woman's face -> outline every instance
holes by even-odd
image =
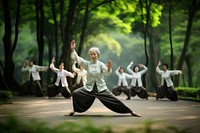
[[[137,68],[136,66],[134,69],[135,72],[138,72],[139,70],[138,66]]]
[[[121,67],[119,70],[120,73],[123,73],[124,71],[123,67],[122,69]]]
[[[162,67],[163,71],[166,71],[167,69],[167,68],[164,64]]]
[[[96,62],[98,58],[98,55],[96,51],[91,51],[90,53],[90,57],[92,61]]]
[[[59,67],[60,70],[64,69],[64,65],[62,64],[60,64]]]

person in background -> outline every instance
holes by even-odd
[[[117,96],[121,94],[123,92],[126,96],[127,94],[127,99],[125,100],[130,100],[130,89],[128,88],[128,84],[127,79],[131,79],[134,77],[130,75],[126,73],[125,74],[123,67],[121,67],[119,66],[115,71],[115,73],[118,77],[118,82],[117,86],[114,87],[112,91],[115,96]]]
[[[72,67],[72,69],[77,75],[76,83],[72,86],[72,90],[70,91],[73,91],[85,85],[87,80],[87,71],[81,66],[80,65],[78,69],[76,66],[76,63],[78,62],[75,61]]]
[[[30,69],[29,65],[29,61],[28,60],[24,60],[26,61],[24,62],[22,67],[21,70],[22,74],[21,72],[22,80],[22,82],[20,86],[19,95],[22,96],[31,95],[32,93],[30,89],[29,73],[29,67]]]
[[[74,39],[71,43],[71,49],[72,53],[71,56],[72,60],[76,60],[80,66],[84,67],[84,68],[87,72],[87,80],[86,84],[82,87],[72,92],[73,108],[72,112],[71,112],[67,115],[72,116],[73,116],[75,112],[77,112],[81,113],[87,111],[91,106],[96,98],[98,98],[106,107],[115,112],[120,113],[129,113],[133,116],[141,117],[139,116],[142,116],[134,112],[124,104],[112,94],[107,87],[105,82],[104,77],[110,75],[112,71],[112,61],[108,60],[107,66],[102,62],[98,60],[100,53],[99,48],[95,47],[90,48],[89,53],[90,57],[90,61],[84,59],[78,56],[75,50],[76,45]]]
[[[147,71],[147,67],[142,64],[137,65],[139,66],[134,66],[132,71],[131,69],[132,65],[133,65],[133,60],[127,67],[127,71],[133,76],[130,87],[130,95],[132,96],[136,96],[136,95],[141,98],[144,99],[144,98],[148,100],[148,94],[147,89],[143,87],[142,80],[142,78],[141,80],[143,74]],[[139,67],[142,68],[144,69],[140,71],[139,71]]]
[[[158,101],[159,97],[161,99],[166,97],[171,100],[173,101],[177,101],[178,99],[177,93],[174,87],[171,77],[175,75],[182,74],[182,71],[180,70],[168,70],[168,65],[164,63],[163,65],[162,63],[162,70],[160,70],[159,65],[160,67],[161,63],[159,60],[157,67],[156,68],[156,72],[161,75],[161,86],[159,86],[156,90],[156,98]]]
[[[48,67],[46,66],[40,66],[35,64],[35,61],[31,60],[30,62],[29,73],[31,86],[33,93],[36,97],[42,97],[43,95],[43,88],[40,82],[41,80],[41,78],[39,72],[46,71],[48,70]]]
[[[54,97],[60,93],[61,93],[63,97],[68,98],[72,97],[71,96],[71,93],[68,87],[68,83],[66,77],[68,76],[72,78],[74,78],[74,74],[64,69],[64,63],[61,62],[59,66],[59,68],[55,68],[54,64],[55,60],[54,58],[53,58],[50,65],[50,69],[56,73],[57,75],[56,82],[48,87],[47,91],[47,95],[50,99],[50,97]]]

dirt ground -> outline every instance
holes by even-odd
[[[49,99],[46,97],[35,97],[31,96],[25,97],[16,96],[12,98],[12,104],[8,104],[0,105],[0,119],[3,120],[10,116],[14,115],[23,120],[28,120],[33,119],[47,123],[50,126],[54,126],[60,124],[64,122],[80,122],[78,123],[89,121],[96,126],[111,126],[114,131],[120,132],[125,130],[129,128],[137,128],[143,126],[145,122],[149,121],[154,122],[153,128],[165,128],[169,126],[176,126],[181,130],[185,128],[190,128],[192,133],[198,133],[200,129],[200,103],[192,101],[180,100],[176,102],[171,101],[167,99],[158,100],[158,102],[154,97],[150,97],[149,100],[140,99],[137,97],[135,97],[130,100],[124,100],[127,98],[124,96],[119,96],[118,98],[129,107],[134,111],[142,115],[142,117],[133,117],[129,114],[120,114],[113,112],[108,109],[97,99],[89,110],[83,113],[77,113],[73,116],[64,116],[71,111],[72,107],[72,99],[66,99],[59,95],[53,98]]]

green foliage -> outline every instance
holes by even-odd
[[[200,89],[196,88],[184,87],[177,87],[176,89],[179,96],[181,97],[190,98],[194,98],[198,100],[200,100]]]
[[[10,98],[12,97],[12,93],[13,92],[9,91],[0,90],[0,104],[5,103],[10,103]]]
[[[96,127],[91,121],[87,120],[83,122],[77,122],[79,123],[71,122],[65,122],[53,127],[52,126],[50,127],[46,124],[48,123],[40,122],[39,122],[35,120],[31,120],[27,121],[27,120],[24,122],[15,117],[10,117],[4,121],[0,121],[0,125],[1,133],[65,133],[63,132],[70,133],[117,133],[111,127],[107,126]],[[190,129],[186,128],[182,129],[180,129],[174,126],[168,126],[164,128],[163,129],[161,125],[160,124],[161,128],[155,128],[152,126],[156,125],[157,122],[149,120],[139,124],[143,126],[138,127],[125,129],[122,132],[122,130],[118,128],[117,131],[117,132],[126,133],[168,133],[170,130],[170,133],[190,133]]]

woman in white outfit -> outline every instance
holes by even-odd
[[[50,69],[56,73],[57,74],[57,78],[55,83],[49,86],[47,90],[47,94],[49,98],[52,97],[53,97],[59,94],[60,93],[61,93],[63,97],[68,98],[72,97],[71,96],[71,93],[68,87],[68,83],[66,77],[68,76],[72,78],[74,78],[74,74],[70,72],[69,72],[66,70],[64,70],[64,63],[61,63],[59,66],[59,68],[55,68],[54,65],[54,61],[55,61],[53,57],[51,64],[50,65]]]
[[[43,88],[40,82],[41,82],[41,80],[39,72],[43,71],[47,71],[48,69],[48,67],[46,66],[40,66],[35,64],[35,61],[30,61],[30,66],[28,70],[29,71],[30,81],[30,85],[32,89],[30,90],[32,90],[34,95],[38,97],[42,97],[43,95]]]
[[[117,86],[114,87],[112,91],[115,96],[117,96],[121,94],[123,92],[126,96],[127,94],[127,99],[125,100],[130,100],[130,89],[128,88],[128,84],[127,79],[131,79],[134,77],[124,72],[124,69],[122,67],[118,67],[115,72],[115,73],[118,77],[118,82]]]
[[[171,100],[173,101],[177,101],[178,99],[177,93],[174,87],[171,77],[175,75],[182,74],[182,71],[180,70],[168,70],[168,65],[166,64],[162,64],[162,69],[161,71],[159,67],[161,64],[160,60],[156,68],[156,72],[161,75],[161,86],[159,86],[156,90],[157,95],[156,96],[157,101],[160,98],[161,99],[166,97]]]
[[[88,61],[78,56],[75,50],[76,45],[74,39],[71,43],[72,57],[72,59],[75,59],[78,63],[79,65],[84,67],[84,68],[87,72],[87,80],[86,84],[82,87],[72,92],[73,106],[73,111],[68,115],[73,116],[75,112],[77,112],[81,113],[87,111],[91,106],[96,98],[98,98],[106,107],[115,112],[120,113],[129,113],[133,116],[141,117],[140,116],[140,115],[134,112],[130,109],[112,94],[107,87],[105,82],[104,77],[110,75],[112,71],[112,63],[110,59],[107,64],[108,65],[106,65],[102,62],[98,60],[100,53],[99,49],[95,47],[93,47],[89,50],[89,54],[91,59],[92,60]]]
[[[76,73],[77,77],[75,85],[74,83],[71,90],[72,92],[77,89],[85,85],[87,80],[86,77],[87,79],[87,72],[81,65],[78,69],[76,66],[76,61],[75,61],[72,67],[72,70]]]
[[[136,95],[141,98],[144,99],[144,98],[148,100],[148,94],[147,89],[143,87],[142,80],[142,78],[141,80],[143,74],[147,71],[147,67],[142,64],[137,65],[139,66],[134,66],[132,71],[131,68],[133,64],[133,62],[129,62],[131,63],[127,66],[127,71],[133,76],[130,87],[130,92],[131,94],[129,95],[133,96],[137,96]],[[144,69],[140,71],[139,71],[139,67],[142,68]]]

